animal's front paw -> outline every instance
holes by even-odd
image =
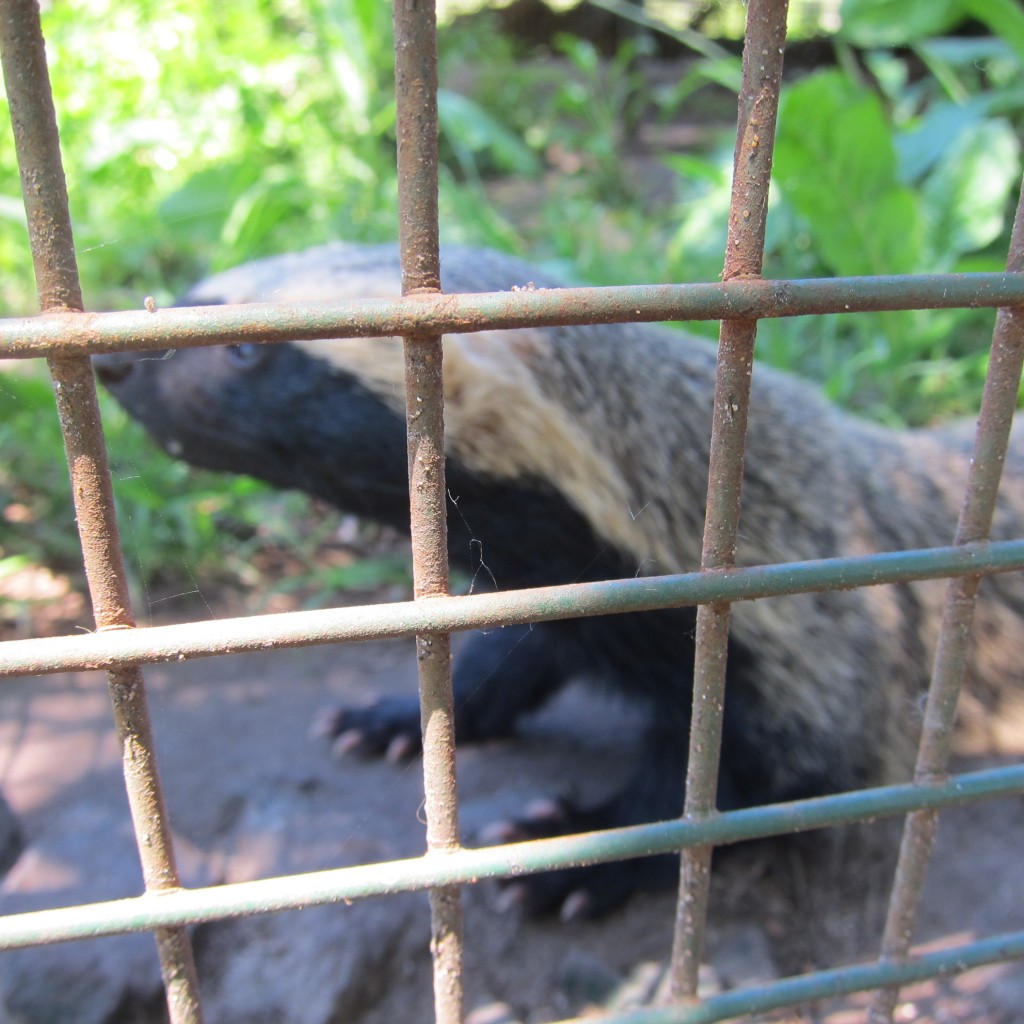
[[[329,739],[332,753],[340,758],[353,752],[365,756],[384,755],[387,760],[395,762],[406,759],[421,750],[421,728],[418,701],[409,698],[394,697],[381,699],[362,708],[330,707],[322,709],[315,717],[310,730],[311,737]]]
[[[641,872],[637,861],[626,861],[549,871],[511,879],[502,883],[497,905],[502,911],[520,907],[528,915],[537,916],[557,913],[563,921],[598,917],[609,912],[626,900],[637,887]],[[478,838],[489,845],[518,842],[591,831],[614,826],[605,807],[590,811],[578,809],[568,800],[542,799],[529,804],[522,817],[513,820],[497,822],[481,831]]]

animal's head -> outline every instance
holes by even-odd
[[[377,499],[404,498],[406,485],[404,369],[400,338],[377,338],[200,347],[153,353],[105,355],[93,360],[100,381],[168,453],[200,467],[249,474],[281,486],[300,488],[359,513],[386,519],[401,513]],[[563,411],[543,393],[534,368],[549,346],[545,332],[524,330],[449,337],[445,344],[446,423],[449,455],[468,473],[503,479],[538,477],[554,480],[570,471],[539,464],[547,452],[559,453],[557,438],[574,429]],[[183,306],[397,297],[400,292],[400,266],[395,246],[332,245],[296,254],[253,262],[209,278],[183,296]],[[519,261],[494,253],[453,248],[446,253],[445,288],[466,291],[501,290],[537,274]],[[581,441],[572,439],[571,456],[577,461]]]
[[[350,511],[396,525],[408,522],[404,371],[401,339],[381,338],[235,345],[96,357],[98,378],[166,451],[197,466],[252,475],[276,485],[304,490]],[[558,492],[603,536],[626,549],[638,529],[629,511],[639,501],[617,460],[601,403],[618,388],[614,374],[603,374],[595,388],[574,363],[573,351],[591,353],[601,346],[613,360],[622,357],[621,332],[612,326],[554,331],[527,329],[448,336],[444,351],[446,447],[450,481],[460,493],[492,484]],[[400,291],[400,269],[396,247],[333,245],[292,255],[254,262],[212,277],[187,293],[182,304],[201,305],[397,297]],[[526,264],[498,253],[456,248],[441,253],[445,291],[497,291],[534,281],[543,287],[556,284]]]
[[[178,349],[160,353],[130,353],[99,356],[93,362],[100,381],[168,453],[199,467],[254,475],[280,486],[302,489],[367,514],[380,515],[377,497],[402,499],[406,486],[406,468],[401,343],[395,338],[372,340],[250,344]],[[180,304],[200,306],[272,301],[340,299],[355,295],[385,297],[399,293],[398,268],[391,249],[336,247],[251,263],[208,279],[187,293]]]

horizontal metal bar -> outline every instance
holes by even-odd
[[[462,333],[508,328],[614,322],[738,319],[926,308],[994,307],[1024,305],[1024,276],[1010,273],[985,274],[921,275],[801,280],[736,280],[715,283],[524,290],[481,294],[412,295],[394,299],[362,299],[339,303],[310,302],[164,309],[103,313],[49,313],[37,317],[0,320],[0,351],[5,359],[70,354],[88,348],[90,353],[308,339]]]
[[[1024,930],[982,940],[961,946],[917,955],[903,962],[877,962],[827,970],[784,979],[760,986],[730,991],[707,997],[697,1005],[642,1009],[599,1017],[600,1024],[706,1024],[809,1002],[846,995],[883,986],[902,985],[937,977],[947,977],[995,962],[1024,957]],[[561,1024],[591,1024],[599,1018],[589,1017],[582,1020],[561,1022]]]
[[[679,820],[483,849],[428,854],[418,858],[203,888],[151,893],[134,898],[0,917],[0,950],[41,945],[313,906],[371,896],[473,882],[483,878],[512,877],[559,867],[610,861],[672,852],[695,845],[723,844],[775,835],[783,835],[929,807],[944,807],[1024,792],[1024,764],[954,776],[945,782],[925,785],[904,784],[718,814],[700,821]]]
[[[406,637],[425,632],[449,632],[519,623],[737,601],[822,590],[832,590],[936,578],[1012,571],[1024,568],[1023,539],[696,573],[578,584],[457,597],[431,597],[418,601],[285,613],[164,626],[129,629],[0,643],[0,677],[109,668],[132,663],[156,663],[308,645]]]

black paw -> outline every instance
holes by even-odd
[[[637,861],[614,862],[538,873],[502,882],[497,904],[499,910],[506,911],[518,908],[530,916],[557,914],[562,921],[601,917],[622,904],[650,874],[650,859],[643,866]],[[580,810],[567,800],[536,800],[526,808],[523,817],[510,821],[497,822],[483,830],[478,837],[485,844],[511,843],[591,831],[613,826],[604,807],[590,811]]]
[[[415,699],[394,697],[381,699],[363,708],[328,707],[321,710],[314,719],[310,731],[311,737],[330,740],[332,753],[339,758],[353,753],[365,756],[385,756],[387,760],[394,762],[405,760],[421,750],[421,730],[419,706]]]

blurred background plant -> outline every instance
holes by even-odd
[[[395,237],[394,103],[389,5],[373,0],[243,0],[227,5],[195,5],[183,0],[67,0],[46,8],[44,21],[85,295],[93,309],[140,307],[147,294],[163,305],[202,274],[256,257],[338,238],[373,242]],[[482,0],[442,7],[440,112],[442,237],[521,252],[579,284],[715,280],[721,272],[744,6],[737,0],[666,3],[607,0],[551,11],[538,0],[518,0],[502,10]],[[1024,118],[1024,10],[1010,0],[791,0],[791,47],[779,129],[765,274],[780,277],[1001,269],[1021,167],[1019,136]],[[334,600],[340,589],[402,585],[407,573],[392,543],[295,495],[280,495],[250,481],[197,473],[165,459],[105,397],[103,404],[129,561],[143,612],[169,596],[237,583],[273,596],[299,586],[303,602]],[[887,422],[918,424],[969,412],[977,405],[993,318],[988,311],[943,311],[763,321],[758,341],[764,359],[816,379],[834,400]],[[77,579],[80,563],[52,399],[38,364],[0,365],[0,581],[32,564]],[[0,149],[0,315],[33,313],[34,288],[12,145]],[[713,338],[716,324],[689,325]]]

